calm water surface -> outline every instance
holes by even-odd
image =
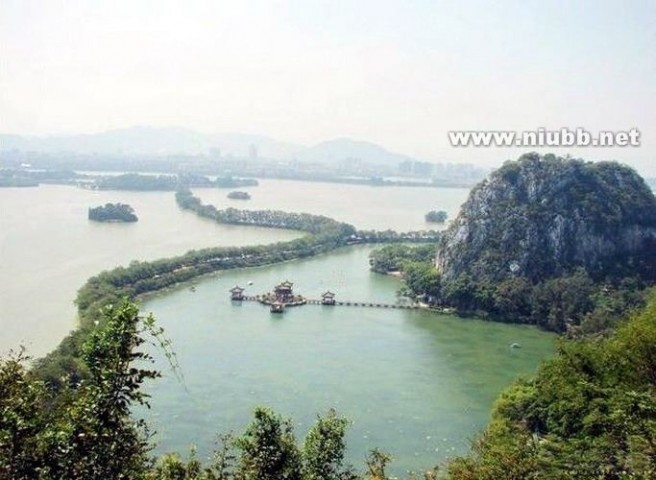
[[[431,210],[444,210],[449,214],[449,218],[455,218],[461,205],[466,199],[469,189],[402,187],[380,187],[311,182],[302,182],[264,179],[259,181],[259,186],[239,188],[251,194],[251,199],[247,201],[231,200],[226,198],[226,190],[199,189],[194,192],[205,202],[223,208],[229,206],[236,208],[257,209],[273,209],[326,215],[364,229],[394,230],[401,231],[431,229],[439,229],[444,227],[425,222],[424,215]]]
[[[262,244],[296,238],[299,234],[287,231],[220,225],[178,209],[172,192],[147,192],[89,191],[73,187],[45,185],[37,188],[0,188],[0,300],[0,354],[21,344],[26,345],[32,355],[42,355],[54,348],[76,324],[76,315],[73,303],[77,289],[90,277],[104,270],[136,260],[150,260],[182,254],[191,249],[214,246]],[[288,211],[325,214],[352,223],[358,227],[403,230],[428,228],[422,217],[430,209],[445,209],[453,218],[468,192],[462,189],[388,188],[274,180],[262,180],[259,187],[247,188],[253,196],[252,201],[231,201],[226,198],[227,190],[200,189],[195,192],[206,202],[222,207],[282,209]],[[87,221],[87,208],[108,202],[124,202],[133,206],[140,219],[136,224],[100,224]]]
[[[36,188],[0,188],[0,354],[24,344],[32,355],[42,355],[53,349],[76,324],[76,311],[73,304],[77,290],[90,277],[102,271],[137,260],[150,260],[182,254],[191,249],[221,245],[238,245],[259,244],[295,238],[300,234],[288,231],[219,225],[177,208],[173,192],[98,192],[63,186],[43,186]],[[135,209],[140,221],[131,224],[89,222],[86,209],[108,202],[128,203]]]
[[[197,281],[194,293],[186,285],[145,299],[144,309],[153,311],[173,341],[186,380],[183,386],[169,374],[148,387],[154,395],[152,410],[145,413],[156,426],[161,450],[184,449],[196,442],[204,455],[216,433],[244,429],[255,405],[267,405],[295,419],[300,438],[317,415],[333,407],[353,421],[349,434],[349,460],[359,467],[368,448],[383,447],[395,455],[394,471],[424,468],[466,448],[468,440],[485,424],[493,398],[519,374],[532,372],[540,360],[552,352],[552,337],[535,329],[439,316],[428,312],[306,306],[275,317],[258,304],[235,305],[228,300],[228,288],[253,281],[250,291],[259,294],[288,277],[304,295],[315,297],[328,288],[342,299],[394,302],[399,280],[369,273],[367,259],[370,247],[354,247],[305,261],[291,262],[271,267],[221,273]],[[219,225],[178,209],[172,192],[96,192],[61,186],[43,186],[38,188],[0,189],[0,353],[25,343],[34,356],[51,350],[75,324],[74,294],[92,274],[137,260],[148,260],[181,254],[190,249],[221,245],[260,244],[296,238],[297,232]],[[248,188],[253,200],[241,202],[226,199],[227,190],[196,190],[205,203],[251,209],[273,209],[324,214],[362,228],[409,230],[432,228],[422,218],[429,209],[445,209],[452,219],[468,193],[465,189],[387,188],[273,180],[262,180],[260,187]],[[135,224],[98,224],[87,221],[87,208],[109,202],[131,203],[141,220]],[[509,350],[512,342],[522,343],[523,349]]]
[[[394,471],[425,468],[468,448],[468,440],[486,424],[491,404],[501,390],[520,374],[529,374],[553,349],[552,336],[532,328],[461,319],[427,312],[345,307],[302,306],[276,316],[255,302],[231,303],[228,291],[235,284],[246,286],[249,293],[263,293],[284,279],[292,280],[298,293],[315,298],[328,288],[340,299],[395,302],[399,280],[368,272],[368,254],[372,248],[360,246],[304,261],[296,261],[276,266],[221,273],[200,282],[193,293],[187,286],[144,301],[144,310],[152,311],[172,339],[185,378],[184,386],[169,373],[148,388],[153,395],[152,410],[145,414],[158,432],[159,451],[184,450],[196,443],[203,456],[218,432],[242,431],[250,419],[254,406],[266,405],[296,420],[297,435],[302,438],[317,414],[335,408],[353,422],[348,436],[349,460],[360,468],[367,450],[378,446],[390,451],[395,458]],[[509,344],[519,342],[523,348],[511,350]],[[166,361],[158,360],[159,366],[167,372]]]

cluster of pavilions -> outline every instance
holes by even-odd
[[[249,300],[253,299],[270,306],[271,313],[282,313],[287,306],[297,306],[306,304],[309,301],[301,295],[295,295],[293,291],[293,283],[287,280],[274,287],[273,292],[258,296],[253,298],[244,295],[245,289],[237,285],[230,290],[232,301],[238,301]],[[329,291],[325,291],[321,296],[321,301],[312,301],[312,303],[319,303],[323,305],[336,305],[335,294]]]

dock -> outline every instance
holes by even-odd
[[[388,309],[398,309],[411,310],[415,309],[426,308],[426,306],[417,303],[403,304],[366,301],[348,300],[337,300],[335,293],[328,291],[324,292],[320,298],[307,298],[293,292],[293,283],[287,280],[274,287],[273,291],[258,295],[248,295],[244,293],[245,289],[237,285],[230,290],[231,296],[231,300],[240,302],[245,301],[256,302],[269,306],[271,313],[283,313],[286,308],[310,305],[329,307],[337,306]]]
[[[332,304],[325,304],[322,299],[316,299],[304,298],[304,301],[300,302],[285,304],[285,307],[291,307],[305,305],[332,306],[362,307],[373,308],[398,309],[415,309],[424,308],[419,304],[406,304],[408,305],[361,301],[336,301]],[[259,295],[255,296],[243,295],[240,301],[245,301],[258,302],[266,305],[270,304],[264,300],[264,297]]]

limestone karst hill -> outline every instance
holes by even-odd
[[[656,279],[656,198],[642,178],[632,168],[613,162],[588,162],[532,153],[505,164],[472,190],[460,213],[443,237],[438,256],[438,265],[445,281],[452,281],[463,274],[496,282],[515,277],[523,277],[534,283],[549,278],[562,276],[582,267],[594,280],[635,276],[650,280]]]

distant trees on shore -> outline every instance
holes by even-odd
[[[122,190],[145,191],[172,191],[182,187],[213,188],[234,188],[258,185],[258,181],[254,179],[244,178],[235,178],[231,176],[218,177],[214,180],[202,175],[192,174],[168,175],[148,175],[132,173],[112,176],[104,176],[96,181],[96,188],[103,190]]]

